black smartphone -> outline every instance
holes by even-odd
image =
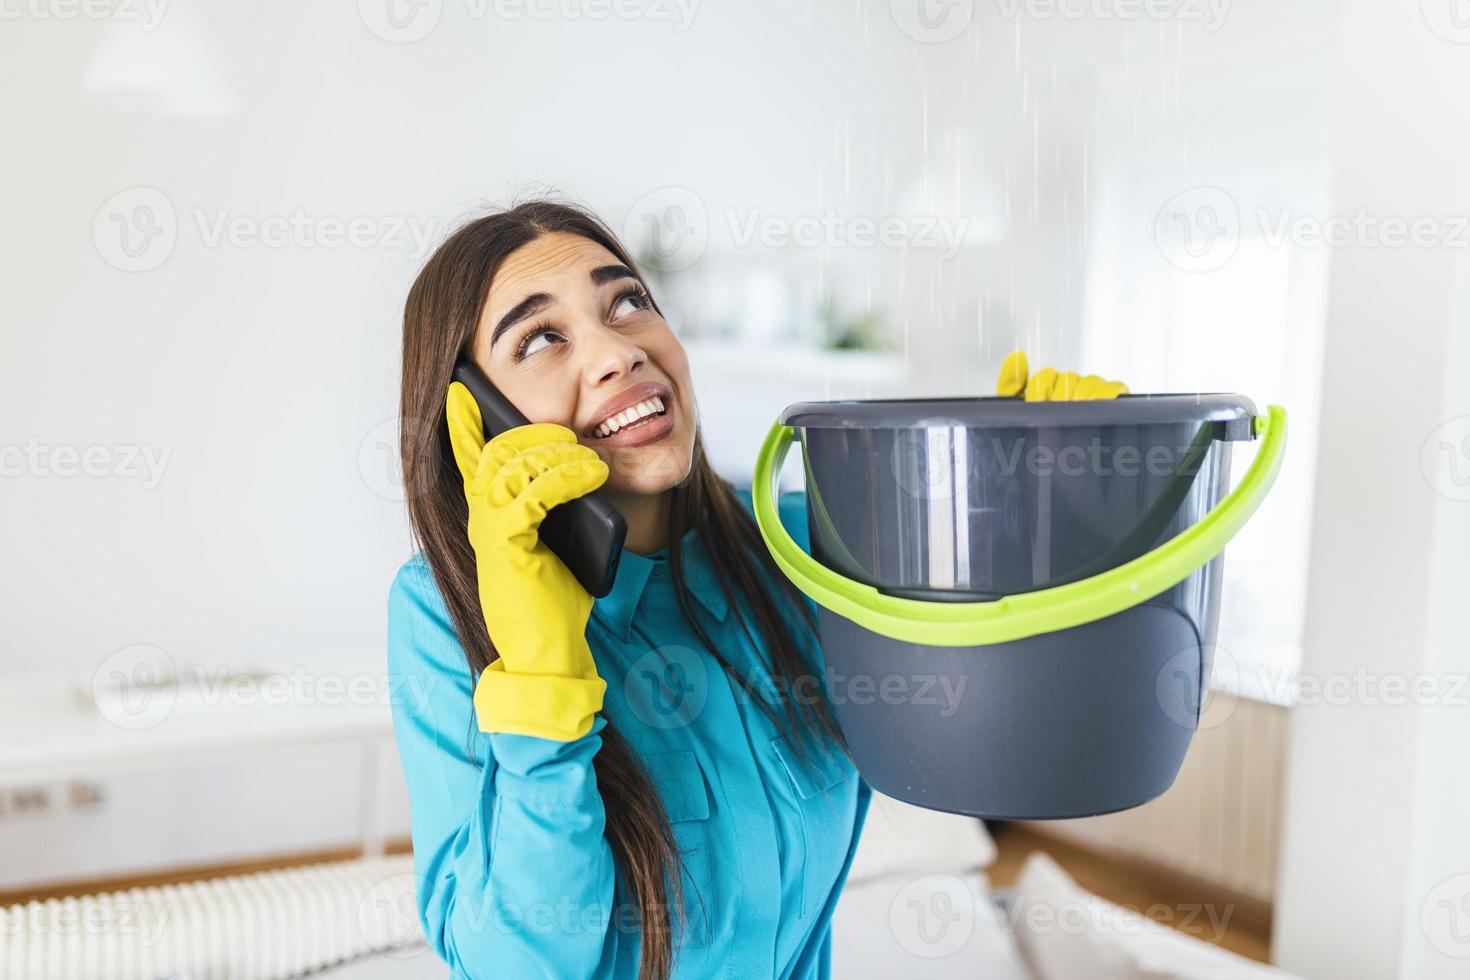
[[[611,591],[626,532],[626,519],[595,490],[552,508],[543,520],[539,530],[540,537],[567,567],[592,597],[603,597]],[[487,442],[500,433],[529,422],[495,386],[474,361],[460,358],[451,378],[464,384],[479,406]]]

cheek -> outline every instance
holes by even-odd
[[[572,391],[542,379],[531,380],[523,379],[496,381],[492,378],[497,387],[530,422],[552,422],[572,428],[574,397]]]
[[[688,410],[692,410],[694,402],[691,377],[687,355],[682,345],[670,332],[666,342],[654,356],[662,369],[680,395],[680,405]]]

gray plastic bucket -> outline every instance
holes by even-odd
[[[857,768],[875,789],[920,806],[993,818],[1038,819],[1079,817],[1125,809],[1157,797],[1173,783],[1197,726],[1217,631],[1224,544],[1255,510],[1275,479],[1284,446],[1285,412],[1273,406],[1268,420],[1245,398],[1233,395],[1129,396],[1110,401],[1035,403],[1006,398],[808,402],[787,407],[762,448],[754,488],[757,520],[779,566],[817,603],[829,698]],[[793,437],[804,449],[811,555],[791,543],[772,502],[774,480]],[[1264,436],[1265,444],[1237,492],[1228,493],[1232,443]]]

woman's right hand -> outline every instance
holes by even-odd
[[[469,509],[468,535],[475,555],[479,596],[487,630],[500,658],[480,674],[473,701],[482,731],[511,732],[569,741],[587,733],[606,686],[599,677],[584,633],[593,600],[567,567],[539,537],[540,522],[553,507],[599,488],[610,470],[594,450],[579,443],[571,429],[553,422],[529,423],[504,431],[485,443],[480,409],[464,385],[451,383],[445,409],[454,457],[462,476]]]

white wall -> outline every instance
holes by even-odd
[[[1449,248],[1384,247],[1360,241],[1334,251],[1323,394],[1319,475],[1303,670],[1319,680],[1353,681],[1349,695],[1298,707],[1293,714],[1284,854],[1274,939],[1279,963],[1308,977],[1464,977],[1470,937],[1470,805],[1465,778],[1466,715],[1463,682],[1470,672],[1465,641],[1470,503],[1457,472],[1470,458],[1466,416],[1470,416],[1466,242]],[[1436,5],[1367,1],[1346,6],[1332,213],[1455,220],[1470,208],[1465,176],[1470,160],[1470,132],[1460,102],[1470,80],[1466,31],[1447,36],[1429,29]]]

